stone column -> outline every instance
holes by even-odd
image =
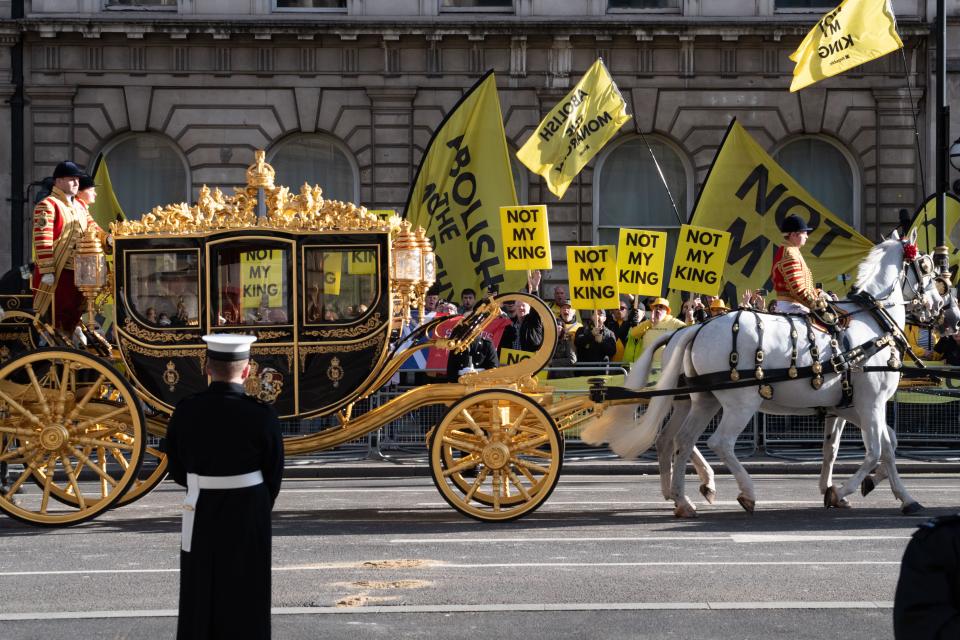
[[[875,175],[873,181],[868,174],[865,183],[873,187],[866,189],[864,211],[869,213],[863,230],[872,238],[879,238],[881,233],[886,233],[898,223],[898,210],[905,207],[912,214],[925,197],[921,183],[914,120],[911,110],[910,95],[906,88],[894,89],[874,89],[872,93],[876,102],[876,144]],[[924,93],[922,88],[912,87],[913,109],[917,110]],[[932,167],[923,167],[929,177]],[[915,110],[919,122],[920,112]]]
[[[370,100],[371,144],[372,148],[370,172],[370,200],[363,203],[378,208],[392,208],[401,212],[406,203],[406,199],[416,171],[413,155],[413,127],[414,99],[418,90],[411,88],[369,88],[366,92]]]

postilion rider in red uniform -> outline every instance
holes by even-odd
[[[58,164],[53,172],[54,186],[50,195],[43,199],[34,210],[33,242],[36,255],[36,263],[33,277],[34,309],[39,317],[45,316],[53,303],[55,316],[53,320],[55,327],[69,336],[79,324],[84,304],[84,296],[77,288],[74,281],[73,260],[77,245],[89,225],[96,224],[88,212],[85,204],[76,198],[84,172],[73,162],[65,161]],[[101,240],[107,234],[100,232]]]
[[[813,309],[821,309],[825,307],[825,294],[814,286],[812,274],[800,252],[807,240],[808,234],[812,230],[800,216],[792,214],[785,217],[780,228],[784,238],[784,244],[776,250],[771,271],[771,277],[776,295],[775,311],[780,313],[807,314]]]

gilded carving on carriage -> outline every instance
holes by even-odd
[[[166,369],[163,374],[162,378],[165,384],[167,384],[171,392],[175,391],[175,388],[180,379],[180,375],[176,368],[175,363],[171,360],[166,363]]]
[[[302,335],[306,337],[315,338],[340,339],[348,339],[369,334],[372,331],[383,325],[381,318],[381,314],[378,312],[372,315],[366,322],[356,326],[345,328],[319,329],[302,331]]]
[[[255,359],[250,359],[250,373],[244,383],[245,394],[255,397],[265,403],[274,404],[282,391],[284,383],[284,376],[273,367],[264,367],[262,371],[259,364]]]
[[[123,330],[133,336],[142,340],[150,342],[179,343],[197,340],[197,334],[183,333],[175,331],[154,331],[143,327],[136,323],[128,316],[124,321]]]

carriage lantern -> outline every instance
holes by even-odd
[[[424,305],[427,291],[432,287],[436,279],[436,257],[433,251],[430,240],[426,237],[426,232],[422,227],[418,227],[416,235],[416,239],[421,251],[421,278],[420,282],[416,288],[416,295],[419,312],[421,319],[424,315],[425,311]]]
[[[84,233],[79,243],[74,259],[74,274],[75,284],[85,297],[87,305],[88,323],[92,326],[94,322],[94,302],[97,296],[107,285],[108,275],[106,260],[99,237],[97,225],[91,224]]]
[[[422,250],[415,235],[411,230],[411,222],[404,220],[393,242],[393,285],[396,293],[399,297],[401,310],[404,323],[409,322],[411,302],[415,300],[416,289],[423,279],[423,267]]]

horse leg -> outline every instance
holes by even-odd
[[[910,495],[900,477],[896,468],[895,449],[895,437],[891,439],[892,429],[886,428],[881,431],[881,465],[877,475],[884,473],[889,477],[892,492],[901,502],[901,512],[905,515],[913,515],[923,510],[923,506]]]
[[[690,409],[680,428],[675,439],[675,445],[673,459],[673,467],[674,471],[671,484],[671,497],[675,504],[674,515],[683,518],[696,516],[696,508],[685,494],[685,470],[697,440],[706,428],[710,419],[716,412],[718,406],[711,396],[707,394],[696,394],[691,396],[691,404]]]
[[[887,467],[881,462],[880,466],[876,469],[873,475],[866,477],[861,485],[861,493],[864,497],[871,493],[876,486],[878,484],[888,477],[887,471]],[[888,424],[886,432],[891,445],[892,451],[895,452],[897,446],[896,435],[893,429]]]
[[[880,462],[882,449],[882,441],[886,434],[885,407],[882,403],[879,409],[872,407],[859,413],[865,417],[860,426],[862,430],[863,439],[866,450],[864,460],[853,475],[838,489],[834,487],[829,487],[824,499],[828,506],[845,506],[845,498],[853,493]]]
[[[828,416],[824,422],[823,460],[821,470],[819,485],[820,492],[823,496],[833,483],[832,475],[834,465],[837,459],[843,429],[845,425],[845,421],[835,416]]]
[[[666,424],[659,434],[655,442],[659,467],[661,490],[665,500],[671,500],[671,493],[670,489],[672,482],[673,468],[673,456],[675,448],[675,438],[690,409],[690,402],[686,400],[675,400],[671,415]]]
[[[694,447],[691,453],[691,461],[695,469],[701,482],[699,489],[701,494],[709,504],[714,504],[717,495],[714,474],[713,470],[698,448]]]
[[[755,488],[751,478],[735,455],[735,443],[739,435],[759,408],[759,403],[741,402],[728,402],[723,405],[723,414],[714,434],[708,439],[708,445],[722,460],[737,480],[740,493],[737,499],[741,506],[749,513],[753,513],[756,501]],[[731,399],[737,399],[733,395]]]

